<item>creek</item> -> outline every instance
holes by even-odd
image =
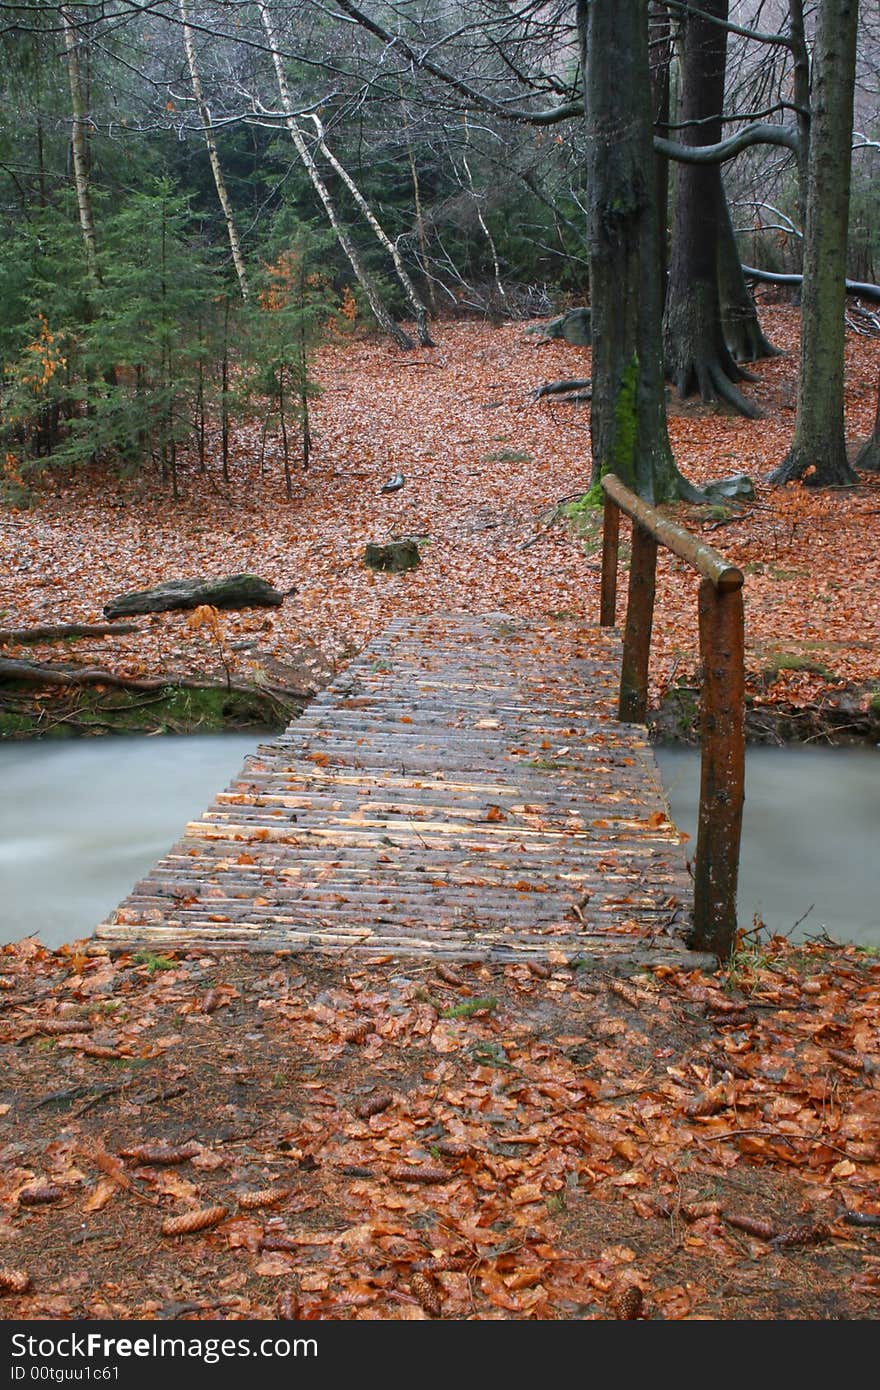
[[[197,817],[240,770],[246,755],[256,749],[261,737],[256,733],[0,743],[0,942],[34,934],[51,947],[84,937],[124,898],[134,884],[180,836],[187,821]],[[880,947],[880,748],[756,747],[748,748],[739,901],[740,924],[748,928],[757,914],[768,928],[801,939],[825,930],[835,938]],[[665,745],[655,749],[674,822],[691,837],[684,849],[694,853],[699,785],[699,751],[688,747]]]
[[[823,748],[800,745],[773,747],[758,745],[747,747],[745,796],[738,896],[739,926],[750,929],[756,914],[770,930],[801,940],[826,932],[836,939],[880,948],[880,747]],[[684,847],[689,858],[695,853],[699,789],[699,749],[663,744],[655,749],[672,819],[690,838]]]
[[[33,934],[51,948],[90,935],[99,922],[118,905],[135,883],[180,837],[187,820],[197,819],[217,794],[237,775],[247,754],[257,749],[259,733],[214,735],[118,737],[0,742],[0,941],[9,942]]]

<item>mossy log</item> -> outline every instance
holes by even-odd
[[[210,605],[219,609],[237,609],[255,606],[281,606],[285,597],[266,581],[251,574],[242,573],[219,579],[194,579],[166,581],[150,589],[121,595],[109,601],[103,607],[104,616],[109,619],[171,610],[192,609],[202,605]]]

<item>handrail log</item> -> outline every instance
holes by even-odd
[[[745,735],[743,573],[709,546],[638,498],[612,473],[600,480],[604,493],[603,553],[600,624],[611,627],[615,622],[620,510],[632,519],[632,549],[626,622],[624,631],[618,716],[622,721],[644,723],[647,709],[648,677],[658,542],[689,563],[702,577],[698,605],[701,666],[703,673],[700,707],[701,777],[699,820],[694,870],[694,909],[690,945],[711,950],[723,961],[730,954],[737,936],[736,898],[744,789]]]
[[[655,539],[687,562],[705,578],[709,578],[720,592],[742,588],[745,579],[742,571],[732,565],[716,550],[671,520],[662,516],[623,484],[615,474],[609,473],[602,478],[601,485],[606,497],[610,497],[620,510],[653,535]]]

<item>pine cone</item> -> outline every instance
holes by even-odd
[[[162,1224],[161,1231],[164,1236],[175,1236],[193,1234],[217,1225],[228,1216],[227,1208],[220,1205],[190,1211],[182,1215],[166,1219]]]
[[[147,1143],[120,1150],[120,1156],[138,1164],[155,1166],[172,1165],[184,1162],[196,1156],[200,1150],[200,1146],[192,1141],[182,1145],[173,1146],[160,1143]]]
[[[445,1182],[453,1175],[445,1167],[427,1164],[412,1166],[400,1164],[389,1168],[388,1175],[393,1181],[422,1183],[427,1184]]]
[[[238,1204],[242,1209],[249,1210],[267,1207],[280,1202],[290,1195],[291,1189],[286,1187],[274,1187],[260,1190],[240,1193],[238,1197]]]
[[[411,1279],[410,1288],[424,1310],[434,1317],[439,1317],[442,1313],[442,1305],[439,1291],[434,1280],[424,1273],[416,1273]]]
[[[355,1107],[355,1114],[362,1119],[367,1119],[382,1112],[393,1104],[394,1098],[391,1093],[376,1093],[366,1098]]]
[[[615,1317],[620,1320],[637,1320],[641,1314],[643,1306],[643,1294],[641,1288],[636,1285],[630,1285],[619,1295],[614,1304]]]
[[[0,1293],[9,1293],[20,1294],[26,1292],[31,1284],[30,1276],[24,1271],[9,1267],[1,1267],[0,1272]]]

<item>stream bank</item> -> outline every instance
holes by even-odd
[[[146,693],[96,686],[64,688],[36,692],[13,682],[0,686],[0,739],[66,738],[101,735],[220,733],[280,729],[300,714],[311,696],[260,690],[229,690],[220,685],[199,689],[189,688],[171,680],[159,690]]]
[[[804,743],[840,746],[880,744],[880,689],[874,685],[829,687],[817,699],[801,705],[791,701],[771,701],[751,695],[746,696],[746,743],[777,745]],[[649,709],[647,719],[652,743],[699,743],[699,689],[695,686],[672,686],[658,704]]]

